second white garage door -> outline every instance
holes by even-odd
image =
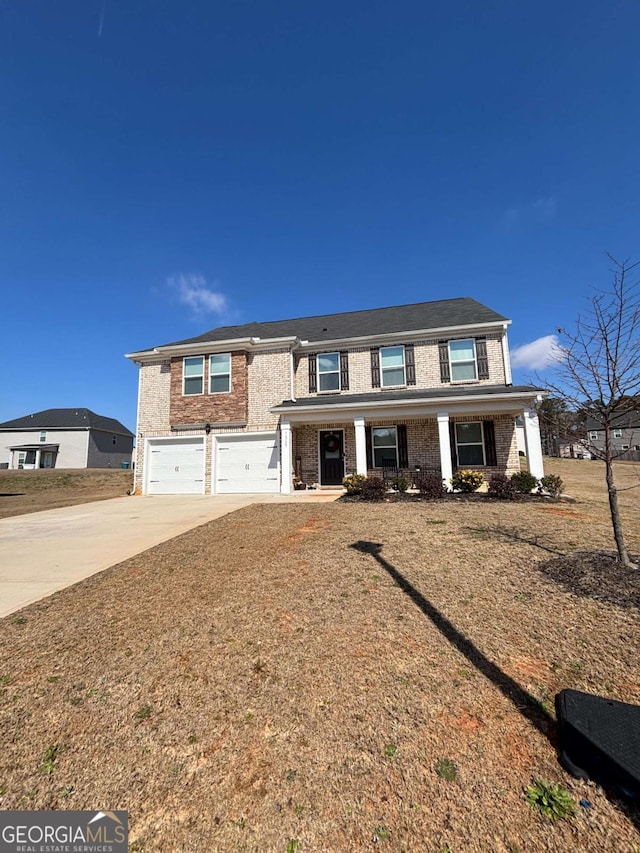
[[[253,436],[249,435],[217,437],[214,467],[215,492],[220,493],[278,493],[280,488],[279,444],[277,434],[261,434]]]

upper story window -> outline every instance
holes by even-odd
[[[44,430],[43,429],[40,433],[40,437],[39,438],[40,442],[46,442],[47,436],[47,432]]]
[[[597,440],[598,438],[598,432],[596,431],[590,431],[589,434],[589,439],[592,440]]]
[[[198,356],[196,357],[185,357],[183,360],[183,395],[200,395],[204,393],[204,356]]]
[[[380,348],[381,387],[397,386],[406,384],[405,375],[405,353],[404,346]]]
[[[613,432],[613,437],[616,438],[622,438],[622,430],[620,429],[614,429]]]
[[[442,383],[472,381],[489,379],[489,371],[486,338],[470,338],[439,342],[440,379]]]
[[[477,379],[477,372],[475,342],[473,339],[449,341],[450,374],[452,382],[468,381]]]
[[[320,392],[327,391],[335,391],[340,390],[341,386],[340,379],[340,354],[337,352],[319,354],[317,358],[318,389]]]
[[[349,368],[347,351],[313,354],[308,354],[308,369],[309,393],[349,390]]]
[[[117,443],[117,435],[113,435],[112,438],[112,445],[116,445]]]
[[[209,387],[210,393],[228,393],[231,389],[231,357],[229,353],[224,354],[214,354],[210,356],[209,375]]]

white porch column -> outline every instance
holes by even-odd
[[[539,479],[544,476],[544,472],[542,452],[540,433],[539,420],[537,413],[532,409],[526,409],[523,411],[524,433],[527,460],[529,470],[531,474]]]
[[[439,412],[437,415],[439,439],[441,474],[448,490],[451,490],[450,480],[453,475],[449,427],[449,416],[448,412]]]
[[[41,455],[41,451],[39,448],[35,453],[35,469],[39,469],[40,467]]]
[[[292,454],[292,444],[291,423],[283,419],[280,424],[280,439],[281,461],[281,494],[290,494],[292,491],[292,477],[293,473]]]
[[[367,459],[366,444],[365,421],[364,417],[358,417],[354,418],[355,437],[356,457],[356,473],[367,476]]]

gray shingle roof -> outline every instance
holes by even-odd
[[[425,330],[480,323],[504,322],[506,318],[469,297],[459,298],[364,310],[284,320],[250,323],[242,325],[218,327],[198,336],[161,345],[168,346],[205,342],[215,342],[238,338],[257,337],[264,339],[293,336],[312,342],[399,332]]]
[[[133,437],[133,433],[120,422],[115,419],[99,415],[86,408],[60,408],[58,409],[48,409],[19,418],[0,423],[0,430],[58,429],[89,428]]]
[[[511,394],[517,396],[540,393],[541,389],[526,385],[512,386],[499,385],[495,386],[477,385],[439,388],[417,389],[407,389],[370,393],[350,394],[320,395],[315,397],[301,398],[294,401],[288,400],[272,408],[276,411],[286,408],[296,408],[310,406],[321,407],[334,404],[374,404],[385,401],[394,400],[404,402],[427,399],[442,400],[459,397],[478,397]]]

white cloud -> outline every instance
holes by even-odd
[[[227,298],[223,293],[213,290],[208,286],[205,278],[200,275],[182,275],[169,277],[167,281],[169,287],[177,298],[179,302],[191,308],[194,315],[211,314],[224,315],[227,310]]]
[[[516,347],[511,350],[511,362],[513,367],[532,370],[542,370],[556,363],[561,355],[557,335],[547,335],[525,344]]]

